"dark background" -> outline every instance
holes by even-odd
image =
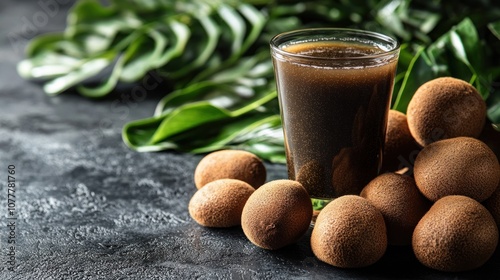
[[[0,5],[0,233],[0,279],[286,279],[498,279],[500,275],[499,252],[481,269],[464,273],[443,273],[425,268],[414,257],[410,248],[391,248],[378,263],[368,268],[347,270],[333,267],[318,261],[312,253],[309,244],[310,231],[298,243],[277,251],[268,251],[257,248],[248,241],[240,228],[224,229],[203,228],[192,221],[187,210],[187,203],[196,190],[192,174],[201,156],[171,152],[159,153],[138,153],[127,148],[122,142],[120,132],[124,122],[150,116],[168,85],[161,83],[142,100],[134,100],[126,86],[104,100],[89,100],[70,92],[54,97],[46,97],[39,84],[23,81],[14,69],[23,56],[23,49],[28,40],[37,34],[63,30],[67,11],[73,1],[61,0],[43,0],[37,1],[1,0]],[[15,272],[7,271],[9,229],[7,225],[7,165],[15,165],[16,189]],[[267,164],[268,180],[286,178],[286,166]],[[56,4],[50,13],[43,9],[43,3]]]

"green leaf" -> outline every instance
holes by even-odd
[[[226,24],[231,32],[232,38],[231,50],[235,53],[239,51],[242,47],[246,30],[245,22],[241,17],[234,9],[227,5],[223,4],[219,7],[218,12],[221,18]]]
[[[498,126],[500,129],[500,91],[498,88],[496,91],[492,92],[492,93],[486,101],[488,106],[487,114],[489,119],[493,124],[497,124],[497,128]]]
[[[406,44],[401,44],[400,49],[399,57],[398,61],[397,72],[395,79],[393,93],[392,104],[395,104],[399,92],[403,83],[405,75],[409,68],[414,58],[414,54],[413,49],[411,45],[404,43]]]
[[[500,40],[500,21],[496,21],[496,22],[489,23],[488,26],[489,30]]]
[[[115,88],[121,74],[125,60],[125,56],[118,57],[118,59],[113,69],[112,74],[108,77],[106,81],[100,85],[95,87],[89,87],[82,85],[78,85],[76,88],[78,92],[84,96],[94,98],[100,97],[104,96]]]
[[[185,69],[178,71],[180,72],[185,71],[185,73],[190,70],[196,66],[199,66],[206,62],[215,49],[220,35],[220,30],[215,23],[210,17],[205,17],[199,16],[198,19],[205,30],[207,36],[207,40],[205,44],[203,49],[189,67],[183,68]]]
[[[161,10],[161,11],[165,10],[168,11],[173,9],[179,2],[175,1],[167,0],[111,0],[114,6],[121,10],[131,10],[143,13]],[[185,1],[180,1],[181,3]]]
[[[98,0],[80,0],[71,10],[68,16],[68,24],[66,30],[64,31],[65,37],[79,42],[86,54],[87,55],[95,55],[106,51],[111,48],[115,38],[119,32],[130,33],[141,26],[141,22],[131,14],[120,13],[114,6],[103,6]]]
[[[438,13],[432,12],[433,11],[415,10],[410,10],[410,19],[407,19],[407,23],[411,24],[415,27],[419,29],[423,34],[427,34],[429,33],[435,28],[442,16]]]
[[[47,94],[52,95],[57,95],[70,88],[81,83],[86,80],[96,75],[111,63],[115,56],[115,54],[111,52],[102,55],[98,57],[82,61],[79,68],[72,71],[65,75],[56,78],[48,82],[44,86],[44,90]]]
[[[190,102],[207,102],[215,106],[229,110],[233,110],[237,112],[240,108],[266,97],[270,95],[269,91],[260,91],[247,96],[247,92],[241,93],[238,86],[234,85],[221,84],[209,81],[208,81],[195,84],[183,89],[175,91],[165,97],[159,102],[155,111],[155,116],[161,116],[170,113],[180,106]]]
[[[17,70],[20,75],[21,76],[26,79],[42,79],[53,78],[64,75],[78,68],[82,65],[82,61],[73,57],[48,51],[46,52],[42,52],[29,59],[22,60],[17,66]]]
[[[89,97],[103,96],[110,92],[120,82],[135,82],[141,79],[148,71],[162,69],[167,71],[159,71],[178,82],[179,87],[193,79],[196,73],[206,70],[205,78],[218,71],[233,66],[237,61],[257,40],[261,34],[266,21],[264,14],[252,5],[237,1],[151,1],[144,2],[131,0],[113,1],[111,5],[105,5],[96,0],[79,0],[68,14],[67,27],[63,33],[41,36],[32,41],[27,51],[28,59],[20,63],[18,70],[22,76],[28,79],[39,79],[47,82],[44,88],[49,90],[48,94],[56,94],[78,85],[79,92]],[[110,53],[114,53],[114,57],[124,57],[113,71],[101,71],[116,60],[110,59],[104,64],[103,56],[107,57]],[[85,84],[90,79],[103,81],[100,85],[91,87]],[[221,37],[222,30],[230,32]],[[89,69],[88,65],[97,66],[94,70]]]
[[[79,0],[76,4],[70,11],[67,20],[67,27],[64,33],[68,36],[74,36],[79,33],[90,32],[94,32],[103,36],[112,37],[122,30],[134,30],[140,27],[144,23],[132,13],[119,9],[120,4],[105,6],[96,0]]]
[[[178,146],[168,141],[164,141],[155,145],[150,145],[152,135],[155,133],[163,120],[163,118],[157,117],[150,117],[152,118],[147,118],[133,121],[125,124],[122,130],[122,138],[127,146],[138,151],[146,152],[153,151],[158,151],[166,149],[174,149],[178,148]]]
[[[154,116],[158,117],[169,113],[178,107],[195,100],[199,101],[204,100],[205,93],[210,93],[212,89],[218,89],[217,84],[209,82],[202,82],[193,84],[189,86],[172,92],[161,99],[157,105],[155,111]]]
[[[147,144],[155,144],[169,137],[191,128],[198,126],[205,123],[231,117],[231,113],[228,111],[215,106],[207,102],[200,102],[197,103],[185,105],[175,110],[170,114],[166,115],[158,128],[152,136],[150,140]]]
[[[394,33],[405,40],[409,40],[412,36],[405,30],[402,19],[406,17],[407,9],[408,11],[409,1],[384,1],[386,2],[383,7],[378,9],[377,13],[376,18],[382,25],[386,27]]]
[[[185,48],[191,34],[189,28],[184,24],[175,20],[172,20],[167,22],[172,32],[172,36],[169,41],[175,43],[163,53],[154,66],[157,68],[160,67],[169,62],[174,58],[181,55]]]
[[[449,50],[453,53],[454,57],[459,60],[470,68],[469,71],[474,71],[473,67],[479,67],[483,65],[479,38],[477,31],[472,21],[468,18],[466,18],[456,26],[452,28],[449,32],[440,37],[438,40],[429,47],[429,51],[437,54],[434,56],[444,55],[444,51]]]
[[[273,77],[271,57],[270,58],[270,54],[267,50],[263,52],[260,52],[250,57],[246,57],[239,60],[238,64],[230,68],[221,70],[220,72],[213,74],[208,80],[221,83],[235,82],[246,76],[252,78],[269,78]]]
[[[232,59],[236,59],[239,57],[255,42],[262,31],[266,23],[266,19],[263,13],[259,11],[254,7],[247,4],[243,4],[239,6],[238,5],[238,9],[247,20],[249,21],[252,28],[247,36],[245,41],[243,42],[242,46],[238,52],[236,52],[232,55]]]
[[[281,120],[279,115],[271,115],[255,112],[238,117],[207,123],[174,136],[155,145],[147,145],[139,146],[135,149],[142,152],[151,151],[159,151],[167,149],[174,149],[180,151],[194,153],[206,153],[222,149],[240,149],[249,151],[256,154],[261,158],[273,162],[282,163],[286,162],[281,124]],[[147,130],[148,123],[143,123],[143,129]],[[200,131],[205,135],[200,137]],[[145,131],[143,135],[151,133]],[[128,139],[124,138],[129,146]],[[153,122],[149,124],[155,125]]]
[[[213,53],[217,45],[220,34],[220,30],[211,18],[206,16],[197,16],[197,18],[206,33],[203,43],[198,43],[192,42],[196,45],[200,47],[200,48],[197,52],[192,54],[197,56],[194,60],[190,62],[180,69],[173,72],[172,76],[173,78],[180,77],[185,75],[194,69],[204,64],[209,58]],[[192,40],[200,40],[200,37],[193,37]]]
[[[127,50],[125,55],[126,61],[121,72],[120,79],[124,81],[131,82],[137,81],[145,75],[149,71],[156,68],[157,61],[161,59],[168,41],[161,33],[152,28],[146,31],[149,38],[145,37],[141,40],[138,40],[132,43]],[[151,39],[155,43],[151,44]]]
[[[255,43],[262,31],[266,23],[266,18],[263,13],[252,6],[247,4],[242,4],[237,7],[237,9],[250,24],[251,28],[250,32],[246,36],[246,38],[242,44],[240,49],[232,53],[230,57],[221,64],[217,64],[215,67],[211,67],[202,72],[193,79],[192,78],[191,82],[197,82],[202,81],[213,75],[222,69],[231,68],[243,54],[249,49],[251,45]]]
[[[233,148],[246,150],[251,152],[266,160],[273,162],[286,163],[283,132],[282,128],[280,115],[272,115],[255,123],[250,127],[245,127],[225,148],[229,148],[233,145]]]
[[[411,98],[420,85],[435,78],[443,76],[452,76],[472,83],[477,89],[484,99],[487,99],[490,89],[488,85],[491,84],[491,77],[490,73],[485,73],[485,63],[478,34],[473,22],[470,19],[466,18],[426,48],[420,48],[417,52],[407,70],[403,81],[401,85],[395,102],[393,108],[400,111],[405,112],[408,104]]]
[[[405,74],[403,82],[397,95],[396,100],[392,108],[399,111],[405,113],[408,105],[416,90],[424,83],[436,77],[434,70],[430,61],[426,53],[425,52],[425,48],[422,47],[417,53],[414,57],[409,66]]]
[[[236,145],[244,145],[249,140],[257,137],[262,140],[263,136],[277,126],[281,132],[281,124],[279,115],[271,115],[254,112],[238,117],[229,119],[225,119],[219,122],[210,123],[172,138],[169,140],[178,144],[180,150],[188,151],[194,153],[204,153],[220,149],[229,148]],[[199,137],[199,131],[205,131],[205,137]],[[268,140],[263,142],[270,144]],[[283,146],[282,140],[279,145]]]
[[[266,103],[276,98],[276,92],[270,92],[251,102],[245,102],[240,106],[229,110],[222,106],[228,104],[219,104],[219,106],[207,101],[197,101],[192,103],[188,103],[173,110],[167,111],[161,115],[146,119],[128,123],[125,127],[122,135],[128,145],[133,148],[137,149],[144,146],[147,150],[161,142],[167,141],[169,137],[175,136],[180,133],[208,123],[225,119],[235,118],[256,109]]]
[[[268,79],[273,78],[272,65],[269,56],[269,52],[266,51],[252,57],[241,59],[239,64],[213,75],[210,79],[203,82],[193,83],[189,86],[175,91],[166,96],[159,102],[155,111],[155,116],[167,113],[179,106],[192,100],[203,101],[207,101],[219,106],[223,103],[224,108],[230,109],[252,101],[261,97],[261,94],[267,94],[269,91]],[[245,91],[241,93],[241,88]]]
[[[109,17],[115,14],[115,10],[109,7],[103,6],[99,1],[95,0],[80,0],[73,7],[68,15],[67,24],[73,28],[81,24],[86,24],[95,22],[96,19],[104,19]]]
[[[35,56],[41,52],[47,52],[48,50],[52,50],[57,49],[58,44],[64,40],[65,38],[63,33],[48,33],[41,36],[36,37],[30,41],[25,50],[26,56]]]
[[[232,141],[233,141],[242,135],[252,132],[263,123],[267,123],[269,116],[266,114],[256,113],[222,121],[218,123],[211,123],[205,127],[195,130],[193,130],[194,134],[183,134],[180,139],[174,139],[178,143],[182,143],[181,149],[188,150],[193,153],[204,153],[220,149],[228,148]],[[199,129],[208,132],[206,137],[198,137]]]

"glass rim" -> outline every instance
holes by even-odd
[[[397,39],[391,36],[376,32],[358,29],[346,28],[338,28],[333,27],[329,28],[308,28],[292,30],[275,35],[270,41],[270,46],[273,53],[275,52],[280,55],[292,58],[301,59],[323,61],[361,60],[374,59],[388,56],[396,53],[399,51],[401,44]],[[301,34],[306,36],[308,35],[318,35],[324,32],[326,36],[329,31],[333,35],[336,33],[340,33],[356,35],[361,35],[371,37],[373,41],[380,40],[391,45],[389,50],[380,49],[382,52],[374,54],[359,56],[335,57],[323,57],[290,52],[283,50],[278,42],[284,38]]]

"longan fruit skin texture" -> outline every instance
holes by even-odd
[[[450,77],[445,77],[432,80],[419,87],[410,101],[407,110],[408,125],[411,133],[420,146],[425,146],[431,143],[439,140],[463,136],[477,138],[481,133],[485,119],[486,111],[486,104],[478,92],[473,86],[462,80]]]
[[[323,208],[317,217],[314,228],[311,235],[311,248],[316,257],[320,260],[334,266],[344,268],[355,268],[368,266],[378,261],[385,253],[387,246],[387,237],[384,219],[380,211],[367,200],[359,196],[353,195],[346,195],[335,199]]]
[[[498,244],[498,229],[492,216],[485,207],[475,200],[464,196],[447,196],[437,201],[424,216],[417,225],[413,234],[412,245],[415,255],[420,262],[426,266],[440,271],[455,272],[471,270],[482,266],[493,254]]]
[[[209,183],[195,193],[189,203],[188,209],[191,216],[198,224],[208,227],[219,227],[223,228],[237,226],[241,224],[241,213],[246,202],[255,189],[245,182],[234,179],[221,179]]]
[[[266,170],[262,160],[255,155],[249,152],[240,150],[220,150],[207,155],[200,161],[195,170],[194,175],[194,181],[197,188],[200,189],[206,184],[215,180],[228,178],[241,180],[248,183],[255,189],[261,186],[266,181]]]
[[[419,191],[415,183],[414,179],[406,175],[402,175],[394,173],[385,173],[372,180],[362,191],[360,196],[365,198],[369,201],[382,213],[387,227],[388,243],[392,245],[411,245],[412,234],[415,227],[423,216],[429,209],[431,204]]]
[[[486,200],[496,189],[500,181],[500,165],[495,155],[487,145],[476,139],[468,137],[458,137],[435,142],[425,147],[416,158],[414,170],[414,178],[419,189],[430,201],[436,201],[441,198],[448,195],[462,195],[470,197],[480,202]]]
[[[259,247],[270,250],[279,249],[295,242],[304,235],[309,227],[312,217],[312,205],[311,200],[306,190],[299,182],[290,180],[276,180],[264,184],[251,195],[244,207],[241,218],[242,228],[245,235],[252,243]]]
[[[390,110],[389,112],[387,126],[382,166],[381,170],[392,172],[399,170],[405,167],[412,167],[410,166],[405,166],[412,161],[411,160],[421,149],[413,137],[409,129],[406,115],[396,110]]]

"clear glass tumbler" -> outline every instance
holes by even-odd
[[[390,105],[399,52],[399,44],[394,38],[378,33],[360,30],[333,28],[295,30],[277,35],[270,42],[284,134],[289,179],[300,181],[311,196],[315,210],[320,210],[331,200],[342,195],[351,194],[359,194],[362,188],[378,174],[381,165],[388,111]]]

